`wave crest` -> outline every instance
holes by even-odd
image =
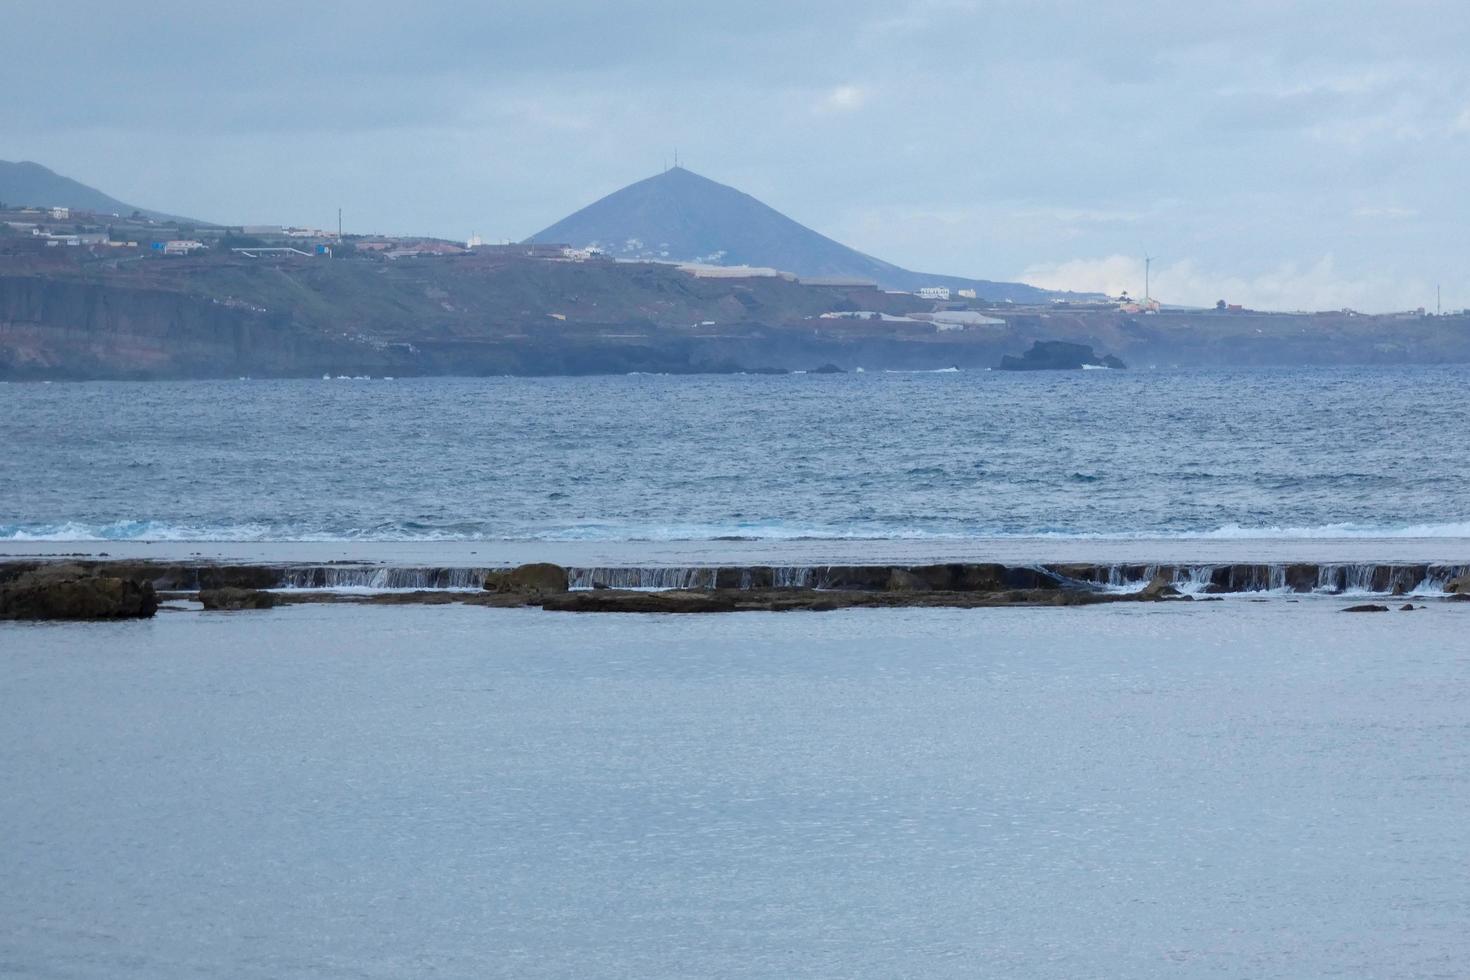
[[[1226,525],[1211,529],[1096,531],[1052,528],[1022,531],[975,527],[932,529],[861,523],[846,525],[806,525],[771,522],[700,523],[647,525],[618,522],[589,522],[513,532],[473,522],[457,522],[438,525],[410,522],[394,522],[365,527],[288,526],[254,522],[232,524],[188,523],[153,520],[120,520],[104,523],[70,522],[0,524],[0,541],[25,542],[359,542],[512,541],[597,542],[925,540],[1288,540],[1337,539],[1470,539],[1470,520],[1390,526],[1346,522],[1304,527]]]

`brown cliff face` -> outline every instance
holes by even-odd
[[[289,315],[261,313],[208,298],[159,289],[34,276],[0,277],[0,376],[140,379],[307,373],[344,360],[371,361],[347,344],[301,328]]]
[[[217,254],[176,259],[99,257],[78,255],[0,256],[0,379],[162,379],[352,375],[575,375],[640,371],[666,373],[809,370],[828,362],[846,370],[988,368],[1038,341],[1065,340],[1115,354],[1134,367],[1444,363],[1470,362],[1470,317],[1386,317],[1178,312],[1136,317],[1114,311],[990,310],[1005,323],[944,331],[921,319],[822,318],[821,313],[867,311],[906,315],[929,309],[921,300],[862,287],[809,287],[783,278],[699,279],[666,265],[602,262],[581,263],[468,256],[398,260],[300,258],[276,263]]]

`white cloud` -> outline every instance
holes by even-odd
[[[1417,217],[1420,213],[1418,209],[1389,206],[1365,206],[1357,208],[1352,212],[1354,217],[1366,219],[1403,219]]]
[[[1139,210],[1057,207],[1031,207],[1017,209],[1012,213],[1015,218],[1023,220],[1040,220],[1061,225],[1088,224],[1110,225],[1119,224],[1136,224],[1145,218],[1145,213]]]
[[[823,95],[814,108],[818,113],[846,113],[856,111],[864,107],[870,97],[868,91],[860,86],[846,84],[833,87]]]
[[[1221,299],[1262,310],[1314,310],[1352,308],[1368,313],[1407,309],[1433,302],[1433,286],[1411,280],[1400,280],[1384,275],[1363,275],[1339,268],[1330,253],[1307,265],[1287,261],[1274,268],[1248,275],[1229,275],[1201,268],[1192,260],[1185,259],[1166,264],[1155,261],[1150,279],[1150,294],[1162,303],[1205,307]],[[1142,258],[1115,254],[1104,257],[1033,265],[1022,274],[1023,281],[1045,288],[1105,293],[1114,296],[1126,291],[1135,297],[1144,294],[1145,264]]]

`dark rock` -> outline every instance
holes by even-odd
[[[1008,580],[1006,567],[997,564],[979,563],[949,563],[893,569],[887,588],[893,590],[895,584],[909,583],[908,591],[994,592],[1010,588],[1032,587],[1037,573],[1031,569],[1020,569],[1021,574],[1013,581]],[[891,576],[893,571],[907,573],[896,577]]]
[[[769,567],[752,567],[730,566],[715,569],[715,589],[760,589],[772,587],[774,578],[773,570]]]
[[[816,588],[827,590],[863,590],[880,591],[886,588],[891,570],[888,566],[829,566],[815,570],[814,579]]]
[[[910,570],[901,568],[894,568],[890,570],[885,590],[891,592],[910,592],[931,591],[933,586],[921,576]]]
[[[1063,584],[1056,574],[1042,567],[1012,566],[981,566],[969,566],[982,583],[988,583],[990,575],[997,569],[1004,582],[1004,587],[1037,590],[1048,590],[1059,589]],[[976,591],[990,591],[991,587],[987,584],[981,584]]]
[[[1074,586],[1091,586],[1107,580],[1107,568],[1090,563],[1060,563],[1047,566],[1047,570],[1062,579],[1066,584]]]
[[[198,570],[198,588],[203,589],[218,589],[229,588],[251,590],[272,588],[281,585],[282,569],[264,565],[233,565],[229,566],[205,566]]]
[[[1100,359],[1091,346],[1063,341],[1036,341],[1020,358],[1005,354],[998,366],[1000,370],[1013,371],[1057,370],[1079,370],[1086,366],[1124,368],[1123,362],[1111,355]]]
[[[1411,603],[1408,603],[1400,607],[1400,611],[1415,611],[1416,607]]]
[[[512,569],[488,572],[483,586],[485,590],[493,592],[523,594],[552,594],[567,593],[569,586],[568,572],[564,567],[550,563],[534,563],[519,566]]]
[[[708,593],[698,593],[677,591],[663,592],[637,592],[617,590],[570,592],[546,596],[540,604],[544,610],[576,612],[675,613],[733,612],[737,608],[733,596]]]
[[[825,375],[830,374],[844,374],[848,372],[831,363],[825,363],[819,367],[808,372],[808,373]]]
[[[1173,584],[1171,572],[1165,571],[1157,572],[1149,583],[1135,595],[1139,601],[1156,601],[1164,599],[1180,597],[1181,593]]]
[[[1287,565],[1284,573],[1285,583],[1292,592],[1305,593],[1314,591],[1318,584],[1319,578],[1319,567],[1315,564],[1307,564],[1297,563]]]
[[[41,566],[0,586],[0,619],[53,620],[96,620],[152,617],[158,608],[157,594],[150,582],[92,573],[75,565]]]
[[[1470,594],[1470,574],[1464,574],[1450,580],[1444,585],[1444,591],[1449,594]]]
[[[198,597],[205,610],[215,611],[238,610],[257,610],[270,609],[276,605],[277,597],[270,592],[236,587],[221,587],[200,590]]]
[[[1361,604],[1344,608],[1342,612],[1351,612],[1355,613],[1364,612],[1385,612],[1390,611],[1388,606],[1379,604]]]

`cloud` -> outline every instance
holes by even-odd
[[[14,37],[65,37],[76,50],[163,51],[167,56],[76,60],[60,73],[46,44],[12,45],[0,69],[0,158],[37,160],[130,202],[214,219],[323,224],[344,206],[351,229],[521,238],[623,184],[654,174],[675,146],[692,169],[746,191],[824,233],[904,267],[994,279],[1055,272],[1076,256],[1188,255],[1191,271],[1154,264],[1170,300],[1232,298],[1297,308],[1344,294],[1356,306],[1360,278],[1388,291],[1364,308],[1404,303],[1403,278],[1457,283],[1470,265],[1470,197],[1463,194],[1463,152],[1470,139],[1469,5],[1338,0],[1327,32],[1320,7],[1257,0],[1211,7],[1150,0],[823,0],[693,4],[676,0],[565,0],[557,4],[406,4],[392,0],[316,3],[270,0],[228,5],[156,0],[147,4],[9,4],[3,23]],[[1147,24],[1147,44],[1103,42],[1131,24]],[[1141,289],[1141,273],[1118,269],[1112,277]]]
[[[832,88],[823,95],[814,108],[819,113],[850,113],[861,109],[868,101],[869,95],[865,89],[856,85],[844,84]]]
[[[1202,268],[1189,258],[1165,264],[1155,261],[1151,271],[1149,293],[1161,303],[1205,307],[1221,299],[1251,308],[1267,310],[1314,310],[1351,308],[1366,312],[1411,309],[1433,300],[1433,286],[1416,280],[1403,281],[1387,275],[1363,275],[1340,268],[1333,255],[1325,255],[1310,263],[1284,262],[1273,268],[1247,275],[1230,274]],[[1137,298],[1144,293],[1145,263],[1141,258],[1116,254],[1098,258],[1080,258],[1052,264],[1037,264],[1025,270],[1022,280],[1044,288],[1106,293],[1114,297],[1125,291]]]
[[[1403,219],[1417,217],[1420,213],[1418,209],[1389,206],[1364,206],[1354,209],[1352,213],[1354,217],[1366,219]]]

